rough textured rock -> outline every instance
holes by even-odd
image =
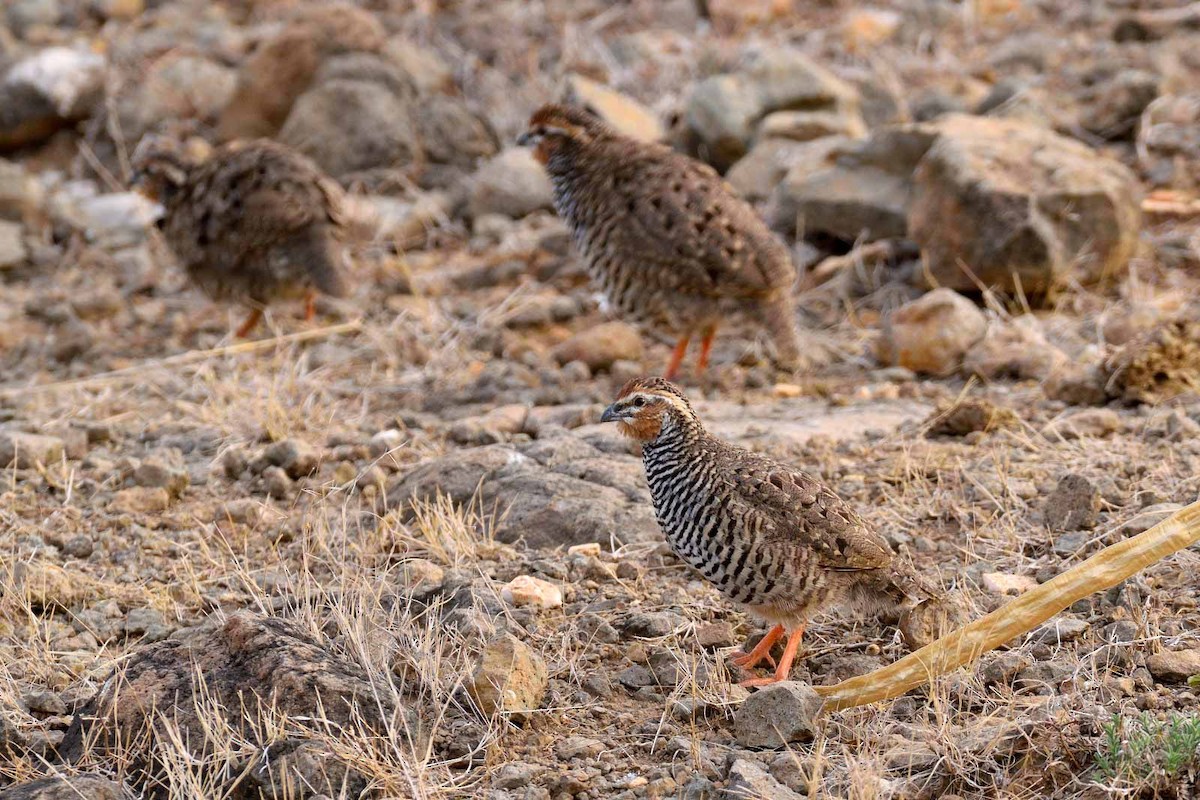
[[[1137,153],[1141,170],[1153,185],[1189,188],[1200,186],[1200,93],[1161,96],[1146,108],[1137,135]]]
[[[1188,680],[1192,675],[1200,675],[1200,649],[1174,651],[1162,651],[1148,657],[1146,661],[1147,668],[1156,680],[1166,683],[1182,683]]]
[[[148,751],[138,752],[129,745],[161,715],[174,721],[195,757],[224,744],[206,741],[208,729],[197,712],[197,704],[212,703],[216,708],[240,711],[226,715],[229,724],[253,740],[271,708],[289,717],[294,725],[307,716],[318,730],[322,725],[363,726],[383,734],[404,729],[417,730],[415,718],[407,710],[395,708],[394,695],[373,685],[360,666],[331,653],[328,647],[288,621],[238,611],[225,620],[213,620],[136,651],[97,695],[78,714],[63,742],[61,752],[69,759],[79,758],[90,741],[90,753],[102,755],[117,747],[141,769],[147,768]],[[338,797],[343,785],[355,793],[365,790],[366,780],[345,763],[321,748],[308,752],[321,763],[306,762],[304,773],[295,775],[296,782],[318,780],[296,797],[309,797],[323,792]],[[296,743],[264,741],[252,767],[261,775],[264,761],[278,778],[280,770],[287,770],[288,760],[274,762],[275,755],[295,754]],[[237,786],[227,787],[232,798],[259,798],[262,781],[245,776]],[[410,716],[397,724],[393,715]],[[197,674],[203,679],[203,690],[197,685]]]
[[[1101,497],[1097,489],[1086,477],[1078,474],[1067,474],[1060,479],[1055,489],[1046,499],[1043,511],[1045,523],[1050,530],[1056,532],[1064,532],[1078,530],[1091,530],[1098,523]]]
[[[808,142],[799,142],[787,139],[769,138],[758,141],[749,152],[732,166],[726,174],[725,179],[743,197],[754,202],[766,199],[774,194],[778,185],[791,173],[798,182],[800,177],[820,171],[828,166],[831,155],[848,142],[844,137],[831,136]],[[795,217],[799,209],[794,202],[788,209],[772,210],[771,218],[781,220],[775,227],[786,232],[794,232],[797,225]],[[786,214],[792,216],[787,222],[781,221]]]
[[[548,688],[548,671],[541,657],[527,645],[509,634],[502,634],[486,645],[477,668],[466,685],[467,691],[485,714],[503,713],[518,722],[524,719],[527,711],[539,708]]]
[[[944,287],[974,291],[978,282],[1007,291],[1019,286],[1027,293],[1045,293],[1069,274],[1085,283],[1112,277],[1124,269],[1136,245],[1140,216],[1139,191],[1132,174],[1123,166],[1081,144],[1030,124],[952,114],[931,126],[937,137],[917,166],[908,223],[909,235],[920,245],[931,278]]]
[[[474,178],[467,210],[474,219],[486,214],[500,214],[513,219],[522,217],[534,211],[553,208],[553,189],[549,179],[541,165],[534,159],[529,148],[510,148],[503,151],[478,170]]]
[[[313,159],[320,167],[334,177],[342,177],[352,173],[380,167],[405,167],[419,151],[418,133],[411,119],[410,108],[393,92],[381,84],[366,81],[337,79],[328,81],[303,94],[296,102],[279,133],[281,141]]]
[[[746,798],[772,798],[772,800],[799,800],[801,795],[797,794],[774,778],[760,763],[746,759],[736,759],[730,767],[728,784],[721,796],[730,800]]]
[[[90,800],[122,800],[126,795],[121,784],[100,776],[86,774],[80,774],[50,777],[12,786],[0,791],[0,800],[79,800],[83,798]]]
[[[497,513],[496,537],[508,543],[522,538],[533,548],[607,541],[612,537],[624,542],[654,540],[659,534],[639,463],[635,458],[606,456],[583,441],[568,436],[517,447],[495,445],[454,453],[422,464],[403,477],[389,493],[389,503],[402,506],[412,498],[429,499],[440,493],[465,506],[474,502],[484,513]]]
[[[61,459],[64,453],[64,442],[56,437],[17,431],[8,431],[0,430],[0,467],[14,466],[19,469],[28,469],[40,464],[48,466]]]
[[[736,739],[742,747],[780,747],[790,742],[811,741],[817,733],[817,718],[822,706],[821,698],[810,685],[792,681],[785,681],[762,688],[753,694],[738,707],[734,722]]]
[[[319,68],[330,57],[349,52],[376,52],[383,46],[386,34],[379,22],[370,12],[347,3],[331,3],[310,8],[298,15],[280,32],[257,48],[242,65],[236,90],[222,114],[217,132],[222,140],[274,136],[287,119],[296,100],[311,86]]]
[[[585,363],[593,372],[610,369],[616,361],[623,360],[639,362],[645,353],[641,335],[636,328],[624,322],[613,321],[580,331],[556,347],[552,354],[561,365],[577,360]]]
[[[906,367],[915,371],[937,375],[949,375],[958,369],[965,353],[985,335],[988,323],[982,312],[973,303],[950,289],[941,288],[933,291],[895,311],[885,324],[885,330],[879,342],[878,356],[881,362]]]
[[[24,240],[24,227],[19,223],[0,220],[0,272],[23,265],[29,257],[29,251]]]
[[[773,197],[771,224],[777,231],[804,235],[827,234],[846,241],[873,240],[906,236],[912,192],[912,172],[935,138],[933,132],[919,126],[897,125],[881,129],[865,140],[838,139],[839,144],[829,152],[822,163],[811,160],[800,162],[791,168]]]
[[[1015,428],[1019,423],[1017,416],[1011,409],[997,406],[984,398],[965,398],[947,408],[939,408],[931,418],[927,436],[965,436],[971,433]]]
[[[701,81],[695,86],[687,104],[685,115],[689,129],[698,140],[698,154],[723,171],[746,153],[759,121],[770,112],[781,110],[827,111],[845,118],[838,127],[844,130],[860,130],[865,127],[858,113],[858,95],[855,89],[798,51],[786,48],[767,48],[753,55],[742,71],[712,76]]]
[[[55,132],[87,116],[101,96],[106,65],[104,57],[86,50],[63,47],[47,47],[13,64],[0,81],[0,152],[12,150],[45,140]]]
[[[965,355],[963,361],[963,374],[976,375],[987,380],[1010,379],[1042,380],[1067,363],[1067,356],[1047,340],[1035,316],[1024,315],[1005,322],[997,322],[989,326],[988,334],[973,346]]]

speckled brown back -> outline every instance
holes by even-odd
[[[312,288],[338,297],[346,293],[340,232],[343,222],[343,196],[339,187],[306,158],[277,143],[262,140],[221,146],[204,162],[189,169],[185,180],[162,198],[166,214],[160,227],[171,249],[194,280],[213,296],[263,303],[279,298],[297,296]]]

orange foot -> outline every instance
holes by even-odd
[[[769,653],[775,642],[785,634],[784,626],[778,624],[765,634],[751,651],[734,656],[729,660],[737,666],[747,669],[752,669],[764,660],[768,661],[772,668],[776,668],[776,663]]]
[[[250,333],[258,324],[262,316],[262,310],[259,308],[254,308],[243,323],[237,330],[235,334],[236,338],[246,338]]]
[[[748,687],[764,686],[787,680],[789,676],[790,670],[806,626],[802,623],[790,634],[783,654],[773,676],[769,677],[752,678],[739,682],[739,686]],[[782,625],[778,625],[764,637],[764,642],[773,635],[772,643],[782,635],[784,631]],[[755,647],[750,656],[758,652],[759,647]],[[758,644],[761,648],[762,641]]]

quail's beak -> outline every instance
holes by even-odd
[[[617,409],[615,403],[606,408],[601,417],[601,422],[608,422],[623,421],[624,417]]]
[[[542,137],[534,132],[532,131],[525,131],[516,140],[517,145],[522,146],[533,146],[540,142]]]

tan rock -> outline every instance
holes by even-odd
[[[466,685],[467,691],[485,714],[506,713],[516,722],[524,721],[530,711],[540,707],[548,687],[548,671],[541,657],[527,645],[509,634],[503,634],[487,643],[478,666]]]
[[[982,584],[985,589],[996,594],[1012,596],[1019,595],[1038,586],[1037,582],[1033,577],[999,572],[993,572],[982,575]]]
[[[113,497],[109,504],[109,508],[115,512],[122,513],[155,513],[164,511],[170,506],[170,495],[165,487],[157,487],[136,486],[118,491]]]
[[[878,356],[882,363],[902,366],[920,372],[935,375],[949,375],[959,368],[965,353],[986,334],[987,321],[982,312],[971,301],[951,290],[942,288],[933,291],[895,311],[886,324],[883,336],[879,342]]]
[[[653,112],[637,101],[604,85],[577,74],[571,74],[566,79],[566,101],[587,108],[622,133],[642,141],[654,142],[663,140],[666,132],[661,122]]]
[[[522,575],[513,579],[501,589],[501,598],[506,602],[516,606],[531,606],[543,609],[555,608],[563,606],[563,595],[561,589],[548,581],[527,575]]]
[[[556,347],[552,353],[560,365],[579,360],[594,371],[608,369],[618,360],[640,361],[645,353],[641,336],[637,329],[625,322],[613,321],[580,331]]]

